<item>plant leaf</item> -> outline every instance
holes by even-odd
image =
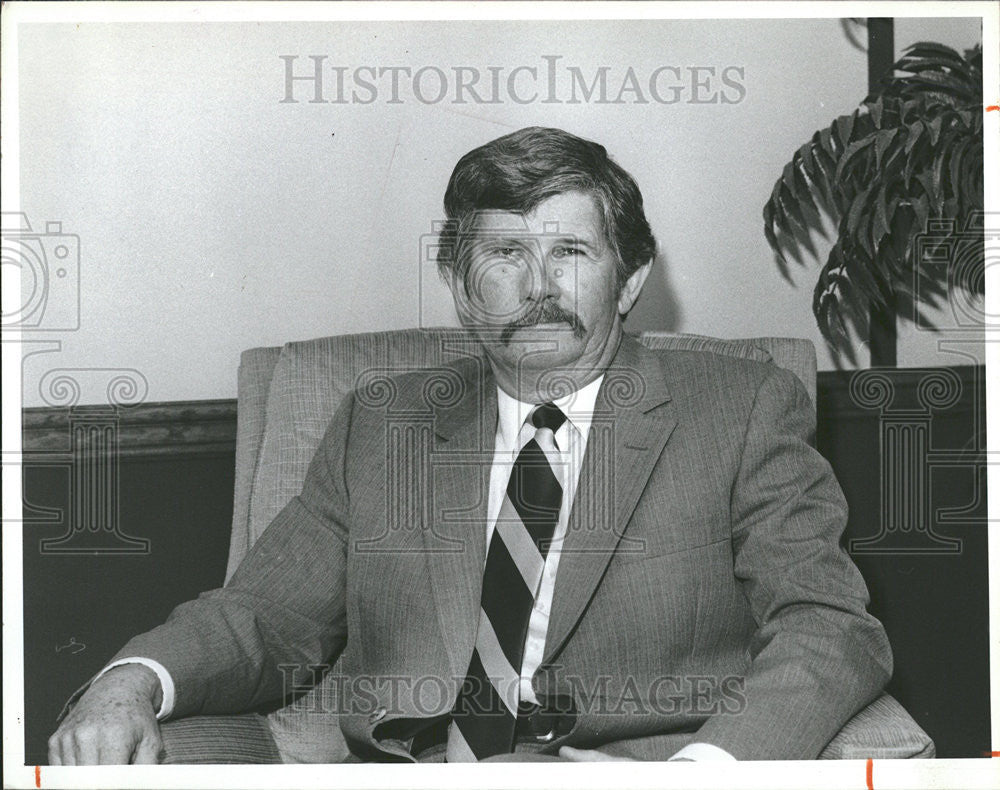
[[[877,132],[875,141],[876,169],[882,168],[882,157],[885,151],[895,138],[899,129],[884,129]]]
[[[923,194],[913,201],[911,205],[914,215],[914,221],[918,228],[918,232],[923,233],[927,231],[930,211],[929,199],[927,195]]]
[[[907,87],[918,85],[931,86],[938,92],[961,98],[968,98],[975,89],[975,85],[968,80],[963,80],[944,72],[925,70],[913,75],[903,78]]]
[[[907,139],[904,146],[904,151],[908,157],[912,149],[920,137],[924,130],[924,125],[919,121],[908,126],[907,133]]]
[[[838,244],[838,254],[843,270],[842,275],[852,283],[852,294],[859,294],[866,300],[880,301],[882,297],[880,288],[875,276],[870,256],[866,255],[853,244]]]
[[[896,63],[896,69],[915,74],[924,74],[931,72],[953,73],[958,78],[968,82],[973,82],[975,78],[974,70],[962,59],[945,59],[933,57],[921,57],[915,58],[905,57]]]
[[[818,188],[811,180],[800,159],[793,159],[792,175],[796,188],[795,192],[798,196],[805,209],[813,215],[812,220],[819,220],[820,211],[814,193]],[[811,220],[810,225],[818,224]]]
[[[854,198],[848,210],[846,231],[849,237],[853,239],[857,237],[857,231],[863,216],[868,208],[868,199],[873,187],[869,186]]]
[[[861,140],[849,144],[840,158],[837,165],[837,169],[834,176],[834,180],[838,182],[842,180],[845,169],[851,164],[853,159],[862,151],[869,147],[874,141],[873,137],[868,137]]]
[[[934,217],[940,217],[943,206],[943,197],[934,190],[933,175],[929,170],[923,170],[916,174],[916,179],[923,188],[928,199],[930,208]]]
[[[920,41],[906,47],[905,53],[910,54],[914,54],[923,52],[930,53],[936,53],[946,55],[956,59],[961,59],[962,56],[955,50],[937,42],[927,41]]]
[[[944,200],[946,197],[944,175],[945,169],[950,152],[949,148],[946,147],[941,149],[935,159],[932,171],[935,194],[940,195]]]
[[[951,194],[957,196],[961,195],[962,172],[962,168],[965,152],[968,147],[968,140],[961,140],[955,146],[951,155],[949,177],[949,185],[951,190]]]
[[[939,115],[931,120],[927,126],[930,133],[930,141],[932,146],[936,146],[940,137],[943,122],[943,118]]]
[[[909,191],[912,187],[912,181],[916,173],[921,172],[928,166],[928,154],[932,152],[929,145],[928,136],[926,135],[919,138],[907,158],[906,164],[904,168],[904,186]],[[923,123],[919,124],[923,129]]]
[[[784,256],[781,250],[774,228],[774,206],[770,200],[765,203],[763,210],[764,230],[766,238],[772,250],[784,260]]]
[[[782,209],[786,216],[790,217],[800,230],[808,235],[808,227],[798,201],[782,182],[782,188],[779,194],[779,202]]]
[[[875,217],[872,226],[872,244],[877,252],[880,244],[890,228],[891,213],[895,211],[895,208],[898,203],[898,199],[892,200],[891,210],[887,204],[886,189],[884,184],[879,190],[875,202]]]
[[[851,135],[855,121],[855,113],[847,115],[842,115],[836,119],[835,124],[837,136],[842,146],[847,147],[851,139]]]
[[[837,152],[834,146],[832,131],[830,127],[820,130],[820,141],[822,147],[831,158],[835,160],[837,156]]]
[[[797,150],[796,155],[810,173],[815,169],[815,167],[812,152],[813,143],[807,142]]]
[[[869,103],[868,107],[870,112],[871,117],[876,129],[882,129],[882,117],[884,108],[883,97],[879,96],[874,102]]]
[[[788,191],[793,201],[798,202],[800,197],[798,194],[797,187],[794,181],[794,159],[785,164],[782,173],[781,182]]]

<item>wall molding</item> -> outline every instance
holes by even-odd
[[[125,407],[90,406],[64,407],[35,407],[24,409],[22,415],[22,451],[34,461],[72,452],[72,423],[81,418],[117,424],[117,457],[131,459],[228,454],[235,453],[237,410],[237,401],[233,399],[195,401],[154,402]],[[876,418],[879,412],[854,403],[849,385],[856,371],[820,371],[817,376],[817,398],[820,419],[823,423]],[[985,368],[981,366],[958,366],[949,368],[957,375],[963,389],[971,388],[973,398],[963,398],[947,412],[983,409],[979,396],[985,380]],[[900,397],[910,399],[916,392],[922,369],[899,368],[886,370]]]
[[[233,399],[196,401],[155,402],[115,407],[104,406],[36,407],[24,409],[22,413],[22,450],[26,462],[44,463],[45,459],[71,454],[73,450],[73,426],[83,421],[91,425],[116,426],[112,431],[116,436],[117,457],[133,459],[230,454],[235,452],[237,414],[237,401]]]

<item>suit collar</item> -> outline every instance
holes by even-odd
[[[659,356],[630,335],[623,335],[618,351],[607,373],[600,395],[605,396],[604,405],[612,409],[617,405],[642,413],[646,413],[671,400],[665,373]]]
[[[497,414],[496,384],[491,368],[484,357],[470,357],[443,368],[445,374],[440,380],[440,386],[435,386],[436,379],[432,377],[425,386],[425,395],[434,409],[436,435],[445,441],[468,438],[467,434],[471,431],[473,436],[489,436],[489,445],[492,446]],[[435,391],[441,392],[442,397],[434,398]]]

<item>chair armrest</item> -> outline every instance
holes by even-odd
[[[221,716],[204,715],[181,718],[161,725],[164,752],[161,762],[165,764],[253,764],[280,763],[281,759],[266,720],[262,715],[252,714]]]
[[[931,758],[935,756],[935,748],[933,742],[900,704],[888,694],[883,694],[853,717],[826,747],[820,755],[820,759],[880,759]]]

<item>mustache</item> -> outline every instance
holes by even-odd
[[[505,324],[500,336],[501,343],[508,345],[516,331],[521,328],[540,324],[559,323],[564,323],[570,326],[576,338],[582,338],[586,333],[586,329],[581,319],[577,314],[562,308],[557,303],[545,301],[538,308],[512,321]]]

